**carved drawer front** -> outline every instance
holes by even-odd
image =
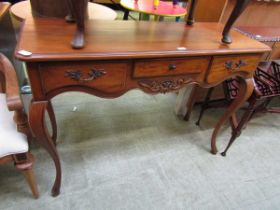
[[[44,63],[40,64],[40,72],[42,83],[43,88],[46,93],[55,89],[63,87],[69,87],[73,88],[78,87],[89,87],[106,92],[110,93],[119,91],[124,89],[125,85],[127,69],[128,69],[128,64],[124,62],[120,63],[110,62],[112,63],[104,62],[55,62],[51,63]]]
[[[192,57],[190,58],[176,58],[168,59],[170,58],[164,59],[144,60],[136,61],[133,76],[135,78],[141,78],[155,76],[169,76],[173,75],[190,74],[198,74],[204,72],[207,68],[210,61],[210,57]]]
[[[260,55],[234,55],[232,56],[214,56],[212,64],[207,77],[207,83],[211,83],[223,80],[227,78],[231,75],[240,73],[249,74],[254,72],[257,66],[260,59]]]

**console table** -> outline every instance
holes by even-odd
[[[46,149],[54,161],[56,169],[56,178],[52,191],[53,197],[60,193],[61,175],[61,165],[54,141],[46,128],[44,111],[49,110],[49,100],[60,93],[68,91],[79,91],[89,93],[99,97],[110,98],[118,97],[132,89],[138,88],[150,94],[164,93],[178,90],[189,84],[197,84],[202,87],[212,87],[232,76],[237,76],[240,81],[240,88],[239,95],[219,120],[214,130],[211,140],[211,150],[212,154],[217,154],[216,139],[221,127],[231,114],[238,109],[251,94],[253,89],[252,75],[263,53],[270,51],[270,48],[235,31],[231,31],[234,41],[230,46],[220,42],[220,35],[223,30],[223,25],[216,23],[197,23],[193,26],[187,26],[183,23],[157,22],[143,22],[92,20],[87,21],[86,48],[79,50],[73,50],[69,44],[76,26],[59,19],[27,18],[23,26],[20,38],[15,53],[16,57],[26,63],[28,73],[33,94],[33,100],[30,107],[29,121],[35,140]],[[22,49],[28,52],[20,53]]]

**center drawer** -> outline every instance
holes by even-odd
[[[110,93],[115,92],[122,90],[125,86],[126,76],[128,68],[128,63],[124,62],[101,62],[82,61],[78,62],[61,62],[41,63],[39,68],[43,88],[46,93],[59,88],[65,88],[72,87],[70,88],[81,87],[79,88],[88,87],[93,88],[101,91]]]
[[[136,78],[152,77],[159,76],[168,76],[186,74],[198,74],[207,70],[208,65],[210,61],[210,57],[189,57],[187,58],[162,59],[144,60],[139,60],[135,62],[134,67],[133,77]]]

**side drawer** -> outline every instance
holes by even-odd
[[[80,87],[88,87],[96,89],[105,92],[111,93],[116,92],[122,90],[125,86],[126,76],[129,64],[125,62],[98,62],[83,61],[79,62],[64,62],[40,63],[40,74],[43,88],[46,93],[59,88],[65,88],[70,87],[74,88],[79,86]]]
[[[246,74],[250,74],[254,72],[260,60],[261,56],[262,55],[232,55],[230,56],[215,56],[214,55],[212,64],[207,76],[207,79],[206,79],[208,83],[213,83],[224,80],[234,74],[242,73],[242,72]]]
[[[202,72],[206,71],[210,61],[210,57],[191,57],[189,58],[174,58],[147,60],[140,60],[135,62],[134,69],[133,77],[136,78],[152,77],[161,76],[168,76],[186,74],[198,74]]]

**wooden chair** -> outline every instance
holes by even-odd
[[[260,112],[264,113],[265,112],[280,113],[280,108],[269,108],[268,106],[274,97],[280,96],[280,64],[274,61],[271,61],[269,67],[264,69],[259,66],[255,72],[254,79],[254,89],[253,93],[248,100],[248,105],[245,109],[245,111],[238,122],[236,113],[231,116],[230,121],[232,129],[232,134],[229,142],[225,150],[221,153],[224,157],[227,151],[235,140],[241,133],[242,129],[245,128],[250,119],[257,113]],[[238,81],[234,78],[227,80],[223,84],[227,102],[225,104],[229,104],[237,95],[239,88]],[[205,110],[211,107],[216,107],[209,103],[213,89],[214,88],[210,88],[201,107],[199,118],[196,124],[199,125]]]
[[[0,53],[0,79],[1,83],[0,88],[0,164],[5,164],[9,162],[14,162],[16,169],[22,171],[35,199],[39,197],[37,186],[34,175],[32,170],[32,166],[34,161],[32,154],[28,150],[28,144],[27,137],[30,138],[31,134],[29,128],[27,118],[23,110],[23,105],[19,93],[19,88],[15,71],[11,63],[4,55]]]

